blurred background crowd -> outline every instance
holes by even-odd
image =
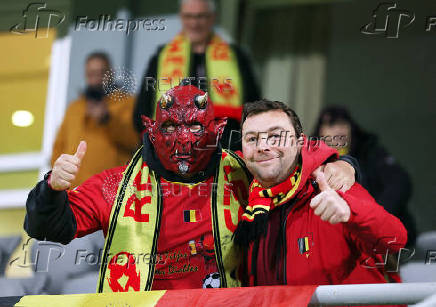
[[[408,249],[388,260],[392,270],[400,268],[404,281],[436,281],[436,216],[433,154],[435,130],[436,64],[434,58],[436,26],[430,27],[432,13],[436,17],[436,3],[432,1],[396,1],[396,6],[372,0],[221,0],[217,1],[187,0],[179,2],[174,0],[149,1],[115,0],[100,1],[62,0],[35,3],[24,0],[5,0],[0,3],[0,90],[1,94],[0,199],[0,296],[94,292],[98,273],[99,257],[104,241],[101,233],[75,240],[67,246],[29,239],[22,229],[27,193],[48,170],[61,153],[74,153],[81,139],[88,142],[88,150],[75,186],[105,169],[124,164],[141,142],[141,115],[153,116],[156,93],[147,89],[146,77],[158,78],[163,76],[163,59],[169,42],[176,40],[182,30],[190,46],[188,63],[179,64],[188,76],[210,78],[215,66],[206,46],[216,37],[228,41],[232,56],[229,66],[234,94],[221,101],[216,97],[218,115],[229,117],[222,145],[236,150],[240,145],[230,132],[239,128],[240,105],[263,97],[284,102],[291,106],[301,118],[306,135],[322,137],[341,154],[348,154],[358,159],[363,175],[360,182],[382,206],[402,220],[409,233]],[[78,261],[77,250],[87,250],[85,261]],[[399,18],[399,9],[406,11],[409,21]],[[339,144],[330,136],[337,136],[346,141]]]

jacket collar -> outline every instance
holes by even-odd
[[[305,204],[305,202],[298,201],[308,196],[308,193],[311,194],[315,188],[316,184],[312,175],[313,171],[320,166],[326,163],[335,161],[339,158],[338,152],[334,149],[327,146],[324,142],[316,141],[308,141],[305,137],[305,141],[303,146],[301,149],[300,157],[302,166],[302,171],[300,184],[296,192],[295,197],[298,199],[294,206],[298,207]]]

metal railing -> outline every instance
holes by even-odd
[[[386,305],[409,304],[416,304],[433,295],[436,294],[436,281],[429,283],[409,283],[387,284],[364,284],[342,285],[334,285],[318,286],[311,299],[309,306],[328,305]]]
[[[393,305],[418,304],[413,307],[436,307],[436,282],[431,283],[413,283],[391,284],[365,284],[343,285],[334,285],[318,286],[315,291],[310,301],[309,306],[325,306],[334,305],[341,306],[378,305]],[[52,295],[57,304],[48,306],[57,306],[60,300],[64,299],[71,306],[88,306],[83,304],[102,295],[98,293],[90,293],[88,294],[60,295]],[[219,289],[222,291],[211,291],[211,289],[204,289],[202,294],[195,290],[197,295],[202,295],[202,302],[212,306],[218,297],[222,296],[223,291],[234,291],[234,289]],[[274,306],[274,299],[265,296],[271,295],[271,291],[266,291],[263,296],[261,291],[267,288],[274,288],[274,286],[269,287],[259,287],[259,292],[255,300],[251,301],[256,304]],[[126,293],[104,293],[106,299],[117,299],[123,306],[127,306],[131,305],[132,296],[126,296]],[[20,297],[0,297],[0,306],[12,306],[22,298]],[[37,303],[43,301],[47,303],[47,295],[29,295],[27,303],[32,302]],[[148,302],[145,297],[155,295],[151,292],[138,292],[137,296],[143,297],[145,302]],[[189,306],[191,302],[184,300],[182,306]],[[241,295],[235,295],[235,302],[241,298]],[[191,298],[193,304],[196,301],[195,294]],[[170,294],[175,290],[168,290],[167,293]],[[298,286],[289,286],[289,288],[298,288]],[[242,291],[249,290],[248,288],[241,288]],[[74,301],[68,299],[73,297],[77,299]],[[280,306],[283,306],[283,300],[280,300]],[[181,294],[174,296],[179,299]],[[289,302],[289,306],[292,306],[292,302]],[[146,303],[140,306],[148,306]],[[105,303],[100,306],[108,306]],[[186,292],[192,291],[187,288]],[[282,288],[283,291],[283,286],[277,286]]]

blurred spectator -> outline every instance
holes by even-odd
[[[154,118],[155,105],[161,94],[171,87],[165,78],[171,79],[172,85],[177,85],[180,79],[191,76],[192,80],[191,84],[198,86],[203,90],[207,91],[206,85],[209,85],[209,94],[215,106],[215,117],[228,117],[228,121],[222,137],[221,142],[225,148],[229,147],[230,132],[234,130],[239,132],[239,123],[241,118],[242,106],[243,102],[259,100],[260,91],[255,79],[250,63],[246,55],[236,45],[230,45],[214,32],[213,28],[216,16],[214,2],[210,0],[182,0],[179,12],[182,24],[182,31],[168,45],[160,46],[149,62],[145,77],[152,78],[157,81],[153,88],[152,83],[144,79],[136,103],[134,114],[134,121],[136,129],[140,133],[143,129],[141,114]],[[232,135],[232,144],[231,149],[240,149],[240,135]],[[218,84],[212,79],[218,79]]]
[[[82,161],[81,171],[72,183],[72,187],[77,186],[91,176],[109,168],[124,164],[128,161],[137,144],[139,135],[134,130],[131,115],[133,111],[134,103],[133,97],[120,98],[105,94],[103,88],[103,80],[105,75],[110,69],[110,61],[107,54],[97,52],[89,55],[86,60],[85,74],[86,80],[86,88],[83,94],[69,105],[55,141],[52,156],[52,165],[62,153],[74,153],[80,140],[86,140],[88,145],[86,157]],[[0,279],[0,286],[10,284],[9,288],[2,289],[3,294],[16,295],[49,293],[54,294],[60,294],[63,286],[69,286],[67,273],[78,278],[82,278],[78,284],[84,286],[80,289],[74,288],[80,292],[89,291],[83,281],[91,278],[95,285],[96,273],[88,266],[83,270],[90,274],[76,275],[81,272],[72,260],[67,257],[63,257],[59,265],[44,273],[34,275],[34,269],[37,273],[39,269],[28,264],[34,264],[31,258],[38,254],[35,250],[34,240],[29,242],[28,234],[24,234],[20,237],[7,238],[0,240],[0,274],[12,279],[13,283],[10,283],[10,279]],[[83,241],[78,241],[75,246],[83,249]],[[35,283],[40,286],[33,288],[28,286]],[[101,242],[96,248],[101,248],[104,244]],[[44,283],[37,281],[42,278],[44,279]],[[67,249],[73,252],[72,248]]]
[[[128,161],[137,144],[138,136],[133,127],[131,115],[133,111],[134,101],[133,97],[127,97],[123,99],[112,97],[112,95],[105,95],[103,88],[103,80],[105,75],[110,69],[110,62],[108,54],[97,52],[89,55],[86,60],[85,74],[87,87],[79,99],[71,103],[66,112],[65,117],[56,137],[52,155],[52,166],[61,153],[74,153],[80,141],[85,140],[88,145],[87,154],[82,163],[81,172],[73,182],[72,187],[76,186],[93,175],[99,173],[105,169],[124,164]]]
[[[408,232],[408,246],[413,246],[416,239],[416,227],[414,219],[408,209],[408,204],[412,191],[412,184],[408,174],[385,149],[379,142],[377,136],[362,130],[352,118],[349,113],[345,108],[338,106],[324,108],[320,115],[313,135],[323,138],[328,145],[336,148],[341,155],[348,154],[358,159],[361,168],[362,176],[360,183],[366,188],[379,204],[383,205],[388,212],[398,217],[404,224]]]

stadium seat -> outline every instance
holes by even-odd
[[[36,243],[32,249],[36,275],[47,275],[49,281],[48,288],[45,290],[50,294],[60,294],[66,282],[70,279],[74,279],[92,272],[97,273],[100,266],[99,254],[104,245],[104,239],[101,231],[100,231],[82,238],[75,239],[67,245],[45,241],[40,241]],[[94,283],[93,292],[95,292],[95,287],[96,283]]]
[[[65,281],[61,294],[73,294],[90,293],[94,293],[96,292],[98,277],[99,276],[98,272],[91,272],[89,273],[83,274],[79,276],[74,277]]]
[[[0,237],[0,276],[3,276],[4,274],[7,263],[10,256],[20,241],[20,236],[11,236],[9,237]]]

